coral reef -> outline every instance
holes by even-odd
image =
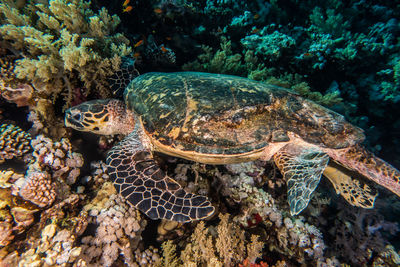
[[[242,168],[229,168],[234,173],[222,175],[218,175],[222,182],[225,188],[222,193],[231,198],[235,202],[240,204],[240,213],[232,219],[238,222],[245,227],[249,227],[261,223],[265,224],[268,229],[265,237],[268,241],[269,250],[274,251],[285,251],[285,255],[296,258],[299,263],[308,258],[314,258],[319,262],[324,260],[324,254],[325,245],[321,232],[314,226],[307,223],[301,218],[296,219],[290,218],[288,214],[280,209],[271,196],[263,190],[255,187],[251,178],[243,179],[243,175],[242,171],[236,172]],[[253,162],[248,168],[247,173],[253,173],[260,169]]]
[[[109,179],[104,153],[119,140],[119,136],[97,138],[65,129],[62,120],[62,109],[94,98],[122,97],[122,89],[140,72],[190,70],[232,74],[284,87],[343,114],[347,120],[365,130],[367,147],[396,166],[400,166],[400,150],[398,105],[400,101],[400,56],[399,5],[393,1],[298,1],[170,0],[130,1],[41,0],[23,1],[3,0],[0,4],[0,219],[0,266],[9,266],[313,266],[400,266],[399,227],[400,201],[380,188],[362,187],[374,198],[378,190],[380,196],[373,210],[354,208],[344,201],[326,179],[322,179],[308,206],[299,217],[289,216],[286,192],[286,183],[273,163],[259,161],[239,164],[212,166],[155,154],[163,169],[189,192],[209,196],[217,213],[205,221],[184,224],[164,221],[150,221],[117,195]],[[115,83],[122,75],[123,83]]]
[[[258,46],[264,49],[270,49],[271,45],[267,45],[263,44],[264,41],[252,38],[246,39],[244,42],[245,51],[243,55],[239,53],[233,54],[231,47],[231,42],[222,36],[220,47],[222,48],[213,54],[211,47],[205,46],[202,47],[204,54],[200,54],[197,60],[184,64],[182,68],[185,70],[205,71],[206,72],[231,74],[245,76],[251,79],[257,80],[287,88],[295,91],[304,97],[308,98],[322,105],[331,106],[341,103],[340,91],[331,89],[323,94],[317,91],[312,91],[309,85],[304,81],[300,75],[286,73],[277,77],[273,76],[277,73],[274,67],[269,68],[259,60],[258,54],[266,54],[256,49]],[[269,52],[272,54],[264,56],[271,56],[280,57],[280,44],[276,44],[276,52]],[[286,40],[280,40],[285,43]],[[287,41],[289,44],[293,41]],[[271,58],[270,60],[275,60]]]
[[[12,189],[13,183],[19,179],[23,178],[23,175],[16,173],[12,171],[1,171],[0,174],[1,185],[0,190],[0,227],[1,231],[0,240],[0,247],[7,246],[13,240],[16,235],[24,233],[30,225],[34,222],[34,218],[33,214],[39,210],[34,204],[26,203],[17,197],[12,194]]]
[[[359,265],[363,265],[373,259],[378,262],[381,261],[389,265],[393,263],[392,260],[396,258],[390,258],[392,248],[390,248],[389,244],[384,240],[383,236],[385,232],[394,235],[399,231],[398,224],[382,220],[384,218],[374,210],[370,210],[350,208],[346,208],[341,210],[338,218],[335,222],[335,245],[339,255],[349,260],[354,264]],[[372,251],[378,254],[372,258]],[[393,252],[397,255],[396,251]]]

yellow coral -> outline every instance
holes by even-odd
[[[251,240],[245,239],[245,231],[236,223],[229,220],[229,214],[222,215],[221,213],[219,223],[216,230],[211,230],[212,227],[206,228],[203,221],[199,222],[194,232],[191,237],[191,242],[189,242],[181,253],[180,258],[184,265],[185,266],[200,266],[205,264],[208,266],[234,266],[247,259],[251,262],[254,262],[257,258],[261,256],[261,252],[263,247],[263,243],[259,241],[257,236],[252,236]]]
[[[67,107],[71,102],[74,94],[74,88],[84,85],[86,95],[94,87],[103,98],[109,95],[107,80],[118,69],[121,62],[121,57],[129,55],[131,51],[128,40],[122,35],[114,32],[120,20],[116,15],[110,16],[105,8],[101,9],[96,15],[90,8],[90,2],[82,0],[51,0],[47,3],[40,0],[34,0],[23,9],[18,9],[10,0],[0,5],[0,34],[4,41],[2,45],[18,54],[24,54],[23,58],[16,60],[15,74],[17,78],[31,81],[36,91],[42,93],[46,98],[50,96],[54,99],[61,94],[65,97]]]
[[[162,244],[163,255],[162,266],[177,267],[179,266],[179,261],[176,257],[176,247],[170,239]]]

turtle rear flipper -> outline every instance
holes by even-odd
[[[331,158],[332,158],[346,168],[358,172],[367,178],[384,187],[388,189],[400,197],[400,171],[388,163],[374,155],[374,154],[366,149],[360,145],[355,145],[349,148],[339,149],[333,149],[328,152]]]
[[[331,162],[326,168],[323,175],[328,178],[333,185],[335,189],[336,193],[341,195],[345,198],[347,202],[354,206],[369,209],[373,209],[375,200],[378,194],[377,194],[376,190],[365,183],[361,183],[359,179],[354,179],[344,170],[335,164]]]
[[[302,146],[288,144],[280,150],[274,155],[274,161],[283,175],[287,185],[288,195],[288,199],[291,215],[296,215],[306,208],[311,198],[311,195],[318,185],[322,174],[329,161],[328,155],[320,150],[301,147]]]
[[[208,217],[214,212],[214,208],[206,197],[187,193],[178,183],[167,176],[163,170],[161,170],[153,158],[151,152],[143,147],[136,131],[129,135],[110,151],[107,158],[108,172],[111,179],[117,191],[133,205],[152,219],[164,219],[182,222],[187,222],[202,219]]]

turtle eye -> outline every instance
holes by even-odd
[[[82,114],[78,113],[74,115],[73,114],[73,119],[77,121],[80,121],[81,119],[81,115]]]

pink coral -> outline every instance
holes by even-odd
[[[1,93],[2,97],[6,99],[7,101],[15,103],[18,107],[29,106],[29,101],[31,100],[33,93],[33,89],[30,85],[26,84],[19,84],[14,87],[12,87],[4,86],[2,91]]]
[[[41,170],[48,168],[50,168],[53,179],[65,179],[66,183],[70,185],[75,183],[76,179],[80,173],[80,169],[83,165],[83,158],[81,154],[72,151],[72,147],[70,143],[67,138],[62,138],[60,141],[54,142],[49,138],[40,135],[31,141],[32,146],[34,150],[33,155],[36,160],[34,169]]]

